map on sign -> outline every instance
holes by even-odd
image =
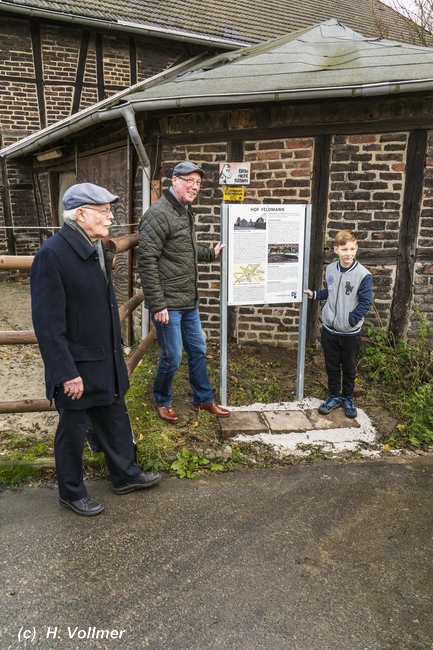
[[[265,266],[260,263],[258,264],[248,264],[244,266],[240,265],[234,265],[234,269],[233,274],[235,284],[246,282],[264,282],[265,278]]]

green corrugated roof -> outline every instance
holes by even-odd
[[[136,102],[167,98],[185,98],[250,93],[274,92],[333,87],[339,87],[390,82],[400,82],[433,77],[433,49],[376,38],[367,38],[332,19],[313,28],[226,54],[222,54],[206,61],[205,65],[148,89],[139,90],[123,97],[122,101]]]

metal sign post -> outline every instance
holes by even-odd
[[[306,333],[307,327],[307,313],[308,297],[303,293],[308,287],[309,265],[310,250],[311,228],[311,205],[307,205],[306,212],[304,238],[304,251],[303,268],[302,291],[302,299],[299,320],[298,348],[297,365],[296,394],[296,400],[299,401],[303,399],[305,370]]]
[[[221,252],[222,257],[221,266],[220,291],[220,402],[222,406],[227,406],[227,337],[228,328],[227,321],[228,283],[228,253],[227,249],[228,239],[228,204],[222,204],[220,210],[220,232],[221,242],[227,246]]]

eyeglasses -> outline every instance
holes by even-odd
[[[186,178],[182,176],[178,176],[178,178],[179,178],[187,183],[187,185],[192,187],[192,186],[196,185],[199,189],[201,187],[202,183],[202,181],[200,180],[196,180],[192,178]]]
[[[91,206],[84,205],[83,208],[91,210],[98,212],[104,216],[106,216],[106,217],[110,214],[112,214],[112,210],[111,207],[102,209],[95,208]]]

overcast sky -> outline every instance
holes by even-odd
[[[414,6],[414,2],[411,0],[398,0],[398,4],[402,5],[408,9],[410,9]],[[396,8],[395,4],[396,6],[395,0],[381,0],[383,3],[388,5],[394,8]]]

